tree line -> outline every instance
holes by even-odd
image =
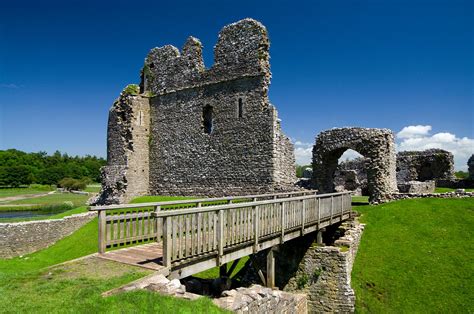
[[[23,185],[35,184],[58,185],[62,179],[67,178],[97,182],[100,182],[100,168],[106,164],[106,159],[88,155],[83,157],[77,156],[70,156],[66,153],[62,153],[58,151],[49,156],[46,152],[28,153],[14,149],[7,150],[0,150],[0,186],[7,187],[17,187]]]

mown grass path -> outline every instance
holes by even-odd
[[[470,199],[415,199],[399,201],[377,206],[362,206],[354,208],[362,214],[361,221],[367,224],[353,269],[352,282],[357,297],[356,306],[357,312],[386,313],[424,313],[428,312],[449,313],[474,313],[474,199]]]

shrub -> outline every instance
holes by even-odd
[[[84,190],[87,186],[88,183],[90,183],[90,179],[86,178],[83,178],[79,180],[78,179],[68,178],[63,178],[59,183],[60,186],[68,191],[76,190]]]

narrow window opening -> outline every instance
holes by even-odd
[[[243,103],[242,98],[239,98],[238,101],[238,118],[242,118],[243,116]]]
[[[206,105],[203,109],[203,124],[204,132],[207,134],[211,134],[213,130],[213,107],[209,105]]]

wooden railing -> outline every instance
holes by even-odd
[[[158,213],[172,211],[190,209],[194,211],[198,208],[235,203],[240,204],[265,200],[276,200],[284,198],[312,195],[314,195],[318,192],[314,190],[312,191],[302,191],[255,195],[250,195],[229,197],[197,199],[131,204],[96,206],[90,206],[89,211],[98,211],[99,223],[99,253],[104,253],[107,248],[117,247],[126,245],[144,243],[151,241],[161,241],[163,234],[163,219],[157,216]],[[195,232],[197,237],[197,230],[203,230],[196,225]],[[203,219],[201,214],[198,219]]]
[[[215,256],[219,260],[228,252],[246,246],[252,246],[255,253],[261,250],[260,244],[271,239],[278,238],[284,243],[286,233],[298,231],[300,235],[304,235],[307,230],[317,230],[324,222],[326,226],[332,224],[333,220],[341,221],[344,216],[349,217],[351,210],[351,193],[347,192],[293,197],[281,199],[213,206],[206,208],[200,208],[164,211],[153,213],[154,217],[162,219],[163,231],[163,265],[167,267],[178,266],[182,264],[189,263],[194,259],[202,259]]]

